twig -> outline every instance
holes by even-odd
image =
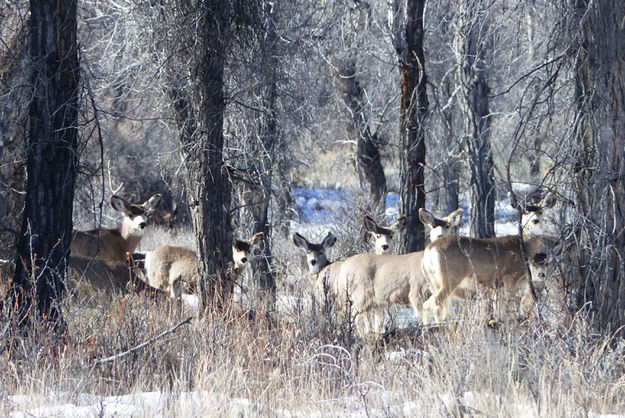
[[[95,363],[96,365],[114,361],[140,349],[148,345],[153,343],[182,326],[189,323],[193,317],[188,317],[188,318],[171,328],[156,336],[149,340],[122,353],[106,358],[98,360]]]

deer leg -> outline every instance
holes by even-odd
[[[375,337],[377,340],[380,336],[383,329],[384,323],[384,306],[382,305],[376,305],[373,309],[374,323],[374,327]]]
[[[423,320],[424,325],[429,324],[430,314],[432,314],[436,322],[441,322],[446,318],[447,312],[445,307],[448,298],[455,289],[455,288],[445,284],[432,294],[432,295],[423,305],[423,309],[424,313],[423,317],[424,321]]]
[[[422,323],[424,322],[424,310],[423,306],[424,302],[424,295],[423,289],[417,289],[417,286],[411,286],[409,296],[410,302],[413,308],[415,314]]]

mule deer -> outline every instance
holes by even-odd
[[[166,245],[162,245],[153,250],[146,253],[145,258],[145,268],[148,285],[154,288],[165,291],[174,299],[180,299],[183,293],[188,294],[193,294],[196,288],[198,277],[195,251],[184,247]]]
[[[179,299],[185,294],[193,294],[196,289],[198,279],[197,264],[197,257],[195,251],[184,247],[162,245],[153,250],[146,253],[145,260],[145,267],[148,285],[169,293],[172,298]],[[234,267],[239,276],[248,267],[253,257],[253,250],[262,243],[263,233],[258,233],[249,240],[236,240],[232,246]]]
[[[122,264],[128,260],[128,254],[132,254],[136,249],[148,224],[148,218],[151,212],[155,210],[161,202],[161,194],[155,194],[142,204],[131,204],[121,197],[116,195],[111,196],[110,202],[112,207],[123,215],[123,219],[120,225],[115,229],[98,229],[87,231],[72,231],[71,256],[76,257],[103,260],[109,265]]]
[[[317,279],[317,292],[323,294],[330,292],[339,299],[339,306],[346,307],[345,298],[350,299],[357,330],[364,335],[373,329],[375,336],[379,336],[384,322],[384,306],[388,304],[411,304],[417,316],[422,317],[422,305],[429,294],[429,284],[423,276],[421,268],[423,252],[419,251],[403,255],[383,254],[358,254],[341,261],[331,264],[321,271]],[[450,222],[447,229],[441,229],[443,234],[461,221],[462,211],[458,210],[444,218],[439,218],[422,208],[419,214],[422,222],[436,228],[441,227],[445,218]],[[373,311],[373,319],[369,318],[369,311]]]
[[[375,254],[390,254],[394,252],[395,248],[395,241],[394,236],[404,230],[406,225],[406,217],[402,215],[388,227],[379,226],[371,216],[364,216],[363,223],[366,230],[371,233],[374,239]]]
[[[253,309],[260,300],[262,296],[262,290],[259,284],[254,281],[253,273],[251,267],[251,262],[254,257],[254,250],[261,247],[264,241],[264,236],[263,232],[258,232],[247,240],[235,240],[233,247],[233,273],[235,284],[233,295],[233,301],[245,309]]]
[[[327,257],[326,251],[335,244],[336,238],[330,231],[320,244],[311,243],[304,237],[298,233],[293,234],[293,241],[296,246],[305,250],[306,252],[306,263],[310,274],[317,274],[324,268],[330,264]]]
[[[432,295],[423,305],[424,322],[429,322],[431,314],[437,322],[446,317],[445,305],[447,298],[459,288],[476,292],[478,287],[503,291],[503,303],[500,303],[500,310],[504,307],[507,299],[521,289],[526,288],[529,284],[521,250],[521,239],[518,235],[493,238],[473,238],[454,235],[447,235],[429,244],[423,253],[422,270],[431,287]],[[539,261],[553,244],[552,238],[538,236],[539,230],[534,226],[540,223],[543,210],[550,201],[541,206],[528,207],[521,218],[525,225],[535,227],[523,230],[524,240],[528,258],[539,269]],[[531,297],[530,293],[523,298]],[[532,219],[540,221],[535,223]]]
[[[520,202],[514,193],[509,193],[512,207],[518,210],[521,214],[521,223],[524,237],[540,236],[544,234],[545,225],[544,224],[544,210],[550,208],[556,203],[556,198],[554,194],[550,192],[540,200],[532,199],[528,205],[525,198]]]
[[[458,233],[458,228],[462,220],[463,214],[463,210],[459,208],[444,217],[437,217],[430,212],[423,208],[419,209],[419,218],[424,225],[430,226],[430,242],[434,242],[440,237],[445,235],[456,234]]]

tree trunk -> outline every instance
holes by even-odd
[[[494,204],[495,198],[493,161],[490,143],[490,125],[488,73],[487,57],[489,53],[488,28],[486,11],[481,6],[477,9],[470,1],[459,14],[456,37],[456,50],[458,65],[458,80],[461,90],[459,101],[465,123],[466,150],[469,159],[468,163],[470,174],[471,196],[470,223],[471,235],[480,238],[494,237]]]
[[[421,250],[425,247],[424,226],[419,219],[418,210],[425,207],[424,169],[426,152],[424,123],[428,106],[426,90],[427,80],[425,70],[425,62],[423,45],[424,39],[423,21],[425,0],[402,0],[391,0],[390,5],[393,18],[391,30],[394,46],[398,55],[401,75],[400,177],[401,212],[407,217],[407,224],[400,250],[406,253]]]
[[[33,307],[33,291],[36,301],[36,310],[40,316],[52,322],[58,332],[64,328],[59,303],[63,293],[71,238],[74,189],[76,176],[78,132],[77,128],[79,68],[76,37],[76,1],[59,2],[46,0],[30,0],[31,45],[32,67],[31,84],[34,90],[29,112],[30,128],[27,155],[27,175],[25,207],[19,239],[14,280],[14,295],[20,322],[24,321]]]
[[[441,208],[443,213],[450,213],[459,208],[459,194],[460,162],[461,164],[460,151],[462,146],[454,130],[454,122],[453,115],[455,110],[453,106],[444,106],[441,110],[441,115],[444,128],[444,143],[446,155],[442,166],[443,186],[443,207]],[[455,85],[450,78],[445,77],[444,84],[444,90],[448,92],[447,97],[452,96]]]
[[[578,237],[584,256],[581,265],[585,265],[580,292],[583,297],[582,303],[589,302],[599,326],[607,330],[615,330],[625,325],[625,266],[623,262],[625,251],[625,140],[625,63],[625,29],[622,22],[625,0],[602,0],[596,1],[578,0],[570,2],[574,20],[570,26],[578,49],[576,57],[576,88],[575,93],[579,115],[576,130],[577,161],[573,169],[577,184],[576,199],[578,214]]]
[[[223,151],[223,121],[225,106],[223,95],[226,35],[230,16],[230,3],[213,0],[206,0],[193,13],[197,13],[197,40],[201,45],[189,59],[192,86],[184,91],[174,90],[172,94],[180,130],[180,138],[186,171],[185,183],[198,254],[199,286],[203,309],[213,304],[218,307],[232,291],[233,283],[226,273],[228,263],[232,256],[232,233],[229,213],[231,194],[229,182],[224,172]],[[173,76],[181,68],[172,68]]]
[[[384,197],[386,193],[386,179],[381,161],[377,136],[371,132],[369,125],[369,119],[366,112],[364,92],[356,76],[356,66],[354,58],[349,58],[339,64],[335,76],[337,80],[348,119],[347,130],[349,137],[356,141],[356,159],[359,178],[364,178],[369,185],[375,213],[380,206],[384,209]]]
[[[259,98],[262,97],[263,112],[258,116],[260,137],[260,146],[253,146],[251,153],[252,157],[252,165],[251,172],[258,177],[258,187],[253,187],[248,196],[247,207],[253,218],[253,234],[263,232],[265,238],[262,250],[262,257],[259,262],[254,264],[255,272],[260,277],[259,283],[263,292],[271,296],[265,300],[270,301],[275,293],[276,287],[274,272],[271,266],[272,254],[271,229],[269,223],[268,215],[272,194],[272,177],[275,163],[273,155],[280,140],[276,112],[278,94],[277,90],[278,72],[281,64],[277,58],[278,39],[275,29],[273,5],[268,2],[264,2],[264,30],[260,38],[261,82]]]
[[[18,13],[13,9],[17,5],[4,2],[0,6],[0,16],[4,16],[0,34],[0,38],[4,41],[0,46],[0,68],[6,70],[0,72],[0,197],[0,243],[0,280],[13,277],[17,241],[21,225],[21,218],[24,204],[25,170],[24,158],[26,151],[26,127],[28,120],[29,85],[26,74],[30,56],[30,50],[28,40],[28,27],[20,17],[27,13],[27,5]]]

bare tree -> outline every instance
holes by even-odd
[[[364,2],[355,2],[354,6],[347,9],[345,19],[348,27],[341,31],[345,38],[344,44],[351,46],[344,55],[336,59],[334,72],[338,93],[340,94],[342,107],[346,117],[346,130],[349,138],[356,143],[355,157],[357,170],[360,180],[364,179],[368,184],[373,203],[372,207],[384,209],[384,199],[386,192],[386,179],[382,165],[379,144],[378,131],[372,131],[370,123],[366,93],[359,79],[357,64],[357,55],[363,51],[355,45],[354,38],[362,35],[369,25],[372,18],[371,4]]]
[[[253,233],[263,232],[265,237],[261,260],[254,266],[260,277],[259,283],[262,290],[267,293],[271,294],[275,293],[276,287],[275,278],[271,264],[272,256],[271,251],[272,247],[271,232],[269,216],[269,208],[272,197],[272,181],[275,164],[274,153],[279,147],[281,141],[277,111],[278,102],[278,85],[281,65],[279,49],[280,45],[275,22],[279,12],[273,8],[277,6],[272,2],[263,1],[260,19],[260,26],[257,30],[257,35],[259,46],[259,67],[257,95],[258,103],[262,106],[256,114],[258,122],[258,137],[249,141],[248,173],[252,176],[245,184],[248,189],[245,202],[253,222],[252,229]]]
[[[76,1],[52,2],[45,0],[31,0],[30,5],[31,54],[32,62],[31,84],[34,90],[29,110],[29,133],[27,155],[27,176],[25,205],[18,245],[13,295],[21,323],[33,309],[32,291],[36,300],[36,311],[44,318],[54,323],[57,330],[62,330],[64,326],[59,305],[63,292],[71,239],[74,188],[76,175],[78,134],[77,116],[78,106],[79,67],[77,41]]]
[[[14,270],[13,260],[15,256],[17,240],[19,234],[24,198],[23,192],[25,179],[24,159],[26,143],[26,127],[28,119],[28,103],[30,92],[27,81],[28,77],[27,72],[30,51],[28,40],[28,26],[25,21],[29,5],[4,2],[0,5],[0,16],[2,20],[0,26],[0,83],[0,196],[0,243],[0,259],[7,261],[0,263],[1,277],[12,277]]]
[[[623,261],[625,249],[625,86],[622,81],[625,77],[625,30],[622,12],[625,8],[625,2],[621,0],[604,0],[594,1],[578,0],[569,2],[569,36],[573,41],[572,50],[575,61],[575,96],[577,108],[577,120],[575,136],[576,161],[572,168],[576,184],[575,197],[578,214],[578,239],[584,252],[581,292],[584,301],[590,303],[599,325],[606,329],[615,330],[625,325],[625,265]]]
[[[407,216],[407,225],[402,245],[404,252],[410,252],[424,249],[425,243],[424,226],[418,218],[418,210],[425,207],[424,168],[426,153],[424,121],[427,113],[428,103],[426,88],[427,80],[425,70],[423,14],[426,0],[389,0],[389,24],[393,44],[399,59],[401,83],[400,178],[401,212]]]
[[[207,0],[194,3],[183,1],[176,3],[173,10],[164,10],[169,18],[168,27],[190,28],[194,30],[181,30],[169,46],[169,53],[175,55],[169,62],[169,90],[179,127],[179,137],[186,170],[185,179],[187,195],[198,253],[198,271],[201,279],[199,286],[204,308],[214,301],[219,305],[232,290],[232,283],[226,274],[228,262],[231,258],[232,233],[230,219],[231,188],[224,168],[223,151],[224,146],[223,121],[225,108],[224,87],[224,75],[227,49],[232,32],[231,27],[234,12],[232,3],[215,0]],[[181,72],[189,76],[180,81]]]
[[[494,208],[495,196],[493,162],[490,142],[489,71],[490,41],[488,9],[481,2],[463,1],[457,14],[455,48],[458,65],[457,79],[460,87],[459,101],[464,121],[465,148],[467,153],[470,176],[471,198],[470,219],[471,235],[478,238],[494,237]]]

